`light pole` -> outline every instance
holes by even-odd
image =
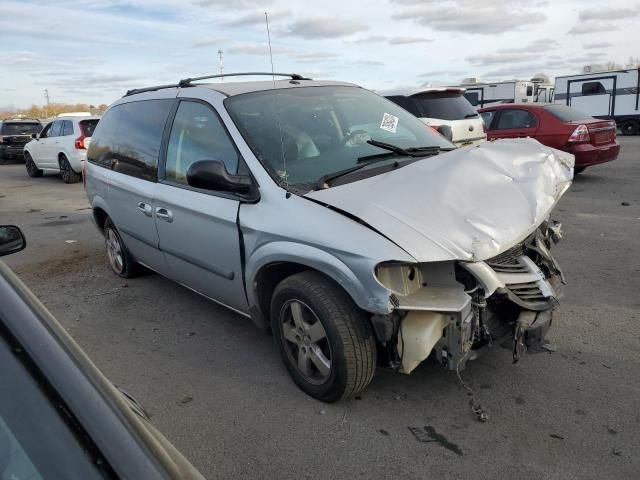
[[[223,75],[224,68],[223,63],[223,54],[224,54],[223,50],[219,49],[217,53],[218,53],[219,59],[219,65],[220,75]],[[223,77],[221,77],[221,81],[223,81]]]
[[[50,101],[48,89],[45,89],[44,91],[45,101],[46,99],[45,114],[45,118],[48,118],[48,113]]]

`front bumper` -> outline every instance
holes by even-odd
[[[16,157],[23,158],[24,154],[23,153],[24,145],[22,144],[20,145],[0,145],[0,158],[5,157]]]

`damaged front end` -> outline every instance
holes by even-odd
[[[550,250],[561,238],[561,224],[554,222],[544,221],[539,228],[524,240],[493,258],[476,262],[458,261],[434,262],[414,264],[382,263],[376,269],[376,279],[392,292],[391,300],[396,308],[389,315],[373,315],[372,322],[378,339],[382,345],[381,360],[383,364],[404,373],[409,373],[431,354],[443,365],[453,370],[462,370],[468,360],[474,359],[481,348],[511,337],[514,362],[519,360],[526,350],[541,345],[552,323],[552,315],[560,297],[560,287],[565,281],[562,273]]]

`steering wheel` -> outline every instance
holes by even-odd
[[[363,130],[355,130],[348,133],[342,140],[342,146],[354,147],[360,145],[366,144],[367,141],[371,139],[370,135],[367,131]]]

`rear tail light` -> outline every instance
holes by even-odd
[[[75,139],[75,143],[74,145],[75,149],[83,150],[86,149],[84,132],[79,137]]]
[[[609,124],[612,129],[612,139],[615,140],[617,136],[617,125],[615,121],[610,121]]]
[[[584,142],[590,142],[590,136],[587,128],[584,124],[577,127],[571,135],[567,141],[573,143]]]

